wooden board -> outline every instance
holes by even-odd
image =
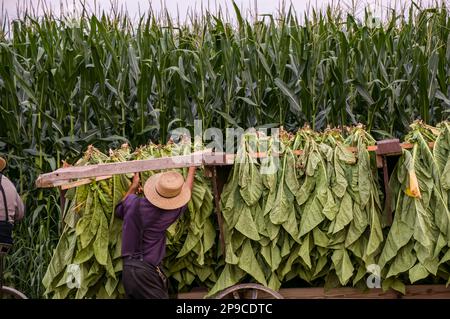
[[[365,292],[359,289],[353,288],[339,288],[331,289],[327,291],[323,288],[284,288],[279,290],[279,293],[286,299],[450,299],[450,287],[446,289],[445,285],[410,285],[406,287],[406,295],[391,290],[384,292],[380,289],[369,289]],[[181,293],[177,295],[176,299],[203,299],[207,293],[206,290],[198,290],[187,293]],[[261,295],[261,300],[265,296]]]
[[[401,297],[401,299],[450,299],[450,285],[447,289],[444,285],[412,285],[410,286],[406,286],[406,295]]]
[[[232,165],[234,158],[233,154],[230,156],[224,153],[213,153],[209,152],[199,152],[188,155],[158,158],[152,159],[113,163],[109,163],[93,165],[61,168],[53,172],[40,175],[36,181],[36,186],[40,188],[60,186],[74,182],[73,180],[124,174],[154,170],[170,169],[194,166],[211,165]]]

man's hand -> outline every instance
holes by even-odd
[[[130,190],[131,190],[135,193],[137,192],[139,188],[140,178],[139,173],[135,173],[133,177],[132,182],[130,186]]]
[[[132,183],[131,183],[127,192],[122,200],[123,200],[128,196],[132,194],[136,194],[139,191],[140,187],[140,180],[139,173],[135,173],[132,180]]]

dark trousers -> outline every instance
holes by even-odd
[[[159,268],[144,261],[137,259],[124,259],[122,275],[122,281],[126,294],[129,299],[168,299],[169,297],[168,293],[167,278],[166,277]]]
[[[0,243],[12,244],[13,242],[12,235],[12,231],[13,225],[10,223],[6,221],[0,221]]]

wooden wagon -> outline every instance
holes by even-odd
[[[204,166],[206,174],[211,178],[214,198],[215,210],[218,222],[222,252],[225,254],[225,246],[222,215],[220,209],[220,201],[222,190],[235,159],[235,155],[207,150],[188,155],[114,163],[101,164],[78,167],[67,167],[59,169],[53,172],[40,175],[35,183],[38,188],[53,187],[60,187],[61,206],[64,207],[65,193],[67,189],[90,183],[95,180],[101,180],[110,178],[114,175],[155,170],[182,168],[192,166]],[[230,287],[215,295],[215,298],[276,299],[319,299],[330,298],[375,299],[450,298],[450,289],[442,285],[412,285],[406,286],[406,293],[402,294],[392,290],[384,292],[381,288],[375,288],[364,291],[360,289],[346,287],[327,290],[323,287],[301,288],[282,288],[277,292],[258,284],[250,283],[242,283]],[[392,222],[392,213],[390,209],[391,195],[388,184],[390,171],[403,149],[412,148],[412,144],[400,143],[398,139],[381,140],[374,146],[369,146],[367,150],[376,152],[377,166],[382,172],[384,185],[385,201],[385,206],[388,216],[388,222]],[[203,289],[194,289],[190,292],[177,294],[177,299],[193,299],[204,298],[208,292]],[[254,153],[253,157],[266,157],[265,153]],[[296,151],[298,155],[302,151]],[[430,147],[434,147],[431,142]]]

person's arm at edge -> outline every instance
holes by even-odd
[[[132,183],[131,183],[127,192],[124,196],[122,200],[123,202],[129,195],[133,194],[135,194],[138,192],[140,180],[139,173],[135,173],[132,180]]]

